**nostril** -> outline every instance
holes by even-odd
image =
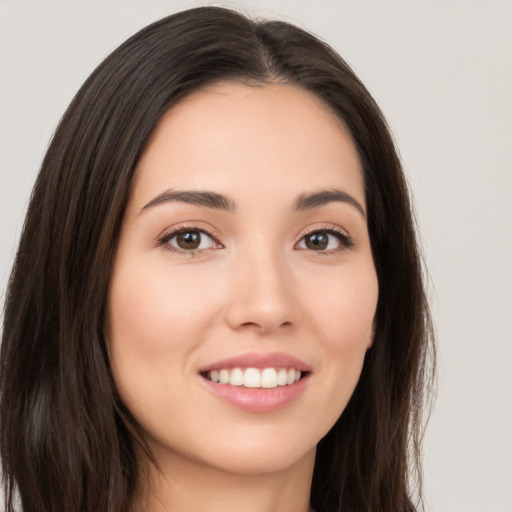
[[[290,328],[294,323],[287,321],[281,323],[277,322],[272,322],[269,318],[260,322],[256,322],[252,321],[242,323],[240,326],[241,328],[254,329],[260,331],[269,331],[274,329],[285,328]]]

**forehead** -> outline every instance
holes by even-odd
[[[356,196],[364,205],[364,192],[361,166],[356,149],[344,125],[322,100],[309,92],[294,86],[281,84],[251,86],[234,83],[220,83],[193,93],[169,109],[159,122],[143,153],[136,170],[134,186],[136,195],[147,199],[153,194],[169,188],[221,188],[224,194],[239,195],[245,190],[264,190],[271,195],[274,189],[281,189],[276,193],[288,192],[292,195],[317,188],[343,188]]]

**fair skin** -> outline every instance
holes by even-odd
[[[120,236],[109,295],[109,334],[112,371],[120,396],[144,431],[145,439],[157,462],[158,470],[139,453],[150,483],[138,486],[140,495],[147,496],[147,511],[307,512],[316,445],[342,413],[357,383],[366,351],[372,342],[378,288],[367,229],[365,198],[360,161],[354,146],[341,123],[313,94],[288,85],[251,86],[221,83],[192,94],[171,108],[159,123],[138,165]],[[259,384],[250,384],[245,370],[254,367]],[[221,369],[232,381],[219,383]]]

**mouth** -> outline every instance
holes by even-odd
[[[300,360],[286,353],[280,352],[267,354],[249,353],[218,361],[199,370],[199,375],[208,390],[221,400],[239,409],[256,413],[277,411],[300,399],[307,387],[312,371],[312,367]]]
[[[236,367],[234,368],[223,368],[216,370],[201,372],[201,375],[206,379],[214,383],[225,384],[232,386],[250,388],[260,388],[269,389],[291,385],[306,377],[309,372],[300,370],[295,368],[273,367],[260,368],[250,367],[244,368]]]

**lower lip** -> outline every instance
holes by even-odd
[[[278,386],[274,388],[246,388],[243,386],[232,386],[228,384],[215,383],[203,377],[201,377],[206,385],[215,395],[236,407],[243,410],[251,412],[269,412],[276,411],[288,405],[298,399],[304,391],[310,375],[307,375],[293,384],[282,386]]]

